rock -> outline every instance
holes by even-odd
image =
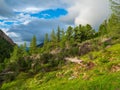
[[[81,60],[75,57],[76,58],[65,58],[65,60],[72,62],[79,64],[83,63],[83,60]]]
[[[92,62],[88,62],[86,65],[86,66],[87,69],[91,69],[96,65]]]
[[[113,65],[111,69],[112,72],[116,72],[120,71],[120,64],[116,65]]]
[[[91,43],[85,42],[87,43],[82,44],[79,48],[79,55],[83,55],[86,54],[92,50],[92,46]]]
[[[70,76],[72,77],[68,78],[68,80],[72,80],[76,78],[75,76]]]
[[[104,38],[100,41],[103,43],[111,43],[112,38]]]
[[[57,54],[61,52],[61,50],[57,48],[53,50],[49,53],[52,54],[54,54],[52,55]]]

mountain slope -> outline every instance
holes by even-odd
[[[0,63],[2,63],[3,62],[5,58],[9,58],[10,56],[10,54],[13,49],[13,46],[16,44],[11,40],[13,39],[10,39],[1,29],[0,32]]]
[[[80,57],[84,62],[82,64],[84,65],[77,64],[73,62],[74,63],[68,63],[60,69],[55,71],[43,73],[44,72],[40,72],[35,75],[32,76],[24,72],[20,73],[16,78],[17,79],[13,81],[8,83],[4,83],[1,88],[1,90],[120,90],[120,54],[119,56],[120,50],[120,44],[118,43],[115,44],[105,49],[98,51],[93,51],[87,54]],[[94,65],[90,67],[89,62],[94,63]],[[90,57],[92,54],[93,59],[91,61]]]

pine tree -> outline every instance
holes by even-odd
[[[91,38],[95,37],[95,31],[92,27],[92,26],[88,24],[85,26],[86,32],[85,30],[85,35],[86,39],[85,40],[91,39]],[[106,28],[106,23],[104,24],[105,28],[105,33],[107,31]]]
[[[70,26],[69,26],[66,32],[66,37],[68,41],[72,38],[73,34],[73,28]]]
[[[48,45],[47,44],[49,41],[48,34],[46,32],[44,40],[44,45]]]
[[[74,41],[79,42],[81,42],[81,32],[82,28],[81,30],[82,26],[80,24],[79,27],[77,25],[74,29]]]
[[[26,50],[27,46],[26,48],[26,43],[23,44],[19,47],[21,55],[21,57],[23,57],[27,56],[27,51]]]
[[[61,34],[60,36],[61,32],[60,27],[58,25],[57,34],[57,42],[60,42],[61,37],[60,39]]]
[[[107,33],[107,29],[108,25],[107,27],[107,21],[106,20],[100,25],[99,30],[98,32],[99,36],[104,35]]]
[[[36,36],[34,35],[30,44],[30,54],[35,54],[37,50],[37,45],[36,40]]]
[[[44,42],[44,50],[48,50],[49,48],[49,44],[48,46],[49,42],[48,44],[49,40],[47,32],[45,35]]]
[[[57,36],[54,30],[52,30],[50,37],[50,46],[52,47],[56,47],[57,45]]]
[[[66,39],[64,30],[62,30],[61,33],[62,33],[61,36],[60,47],[62,48],[66,47],[65,46]]]
[[[111,4],[111,8],[113,12],[114,15],[117,16],[117,17],[120,23],[120,0],[110,0]]]
[[[111,35],[120,37],[120,0],[110,0],[112,12],[113,12],[108,22],[108,28],[110,29]]]
[[[56,37],[55,31],[53,30],[52,29],[50,40],[52,42],[56,42],[57,38]]]
[[[20,54],[19,56],[19,49],[17,45],[15,47],[14,45],[14,50],[12,54],[11,55],[10,62],[16,62],[19,58]]]

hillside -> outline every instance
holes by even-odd
[[[47,33],[45,36],[44,43],[42,47],[37,47],[36,41],[37,41],[35,36],[33,36],[33,37],[30,44],[30,49],[26,51],[26,44],[19,46],[14,46],[14,49],[10,56],[3,64],[0,75],[1,86],[0,89],[3,90],[62,90],[60,89],[67,90],[72,90],[70,89],[79,90],[115,90],[120,89],[120,85],[119,87],[120,81],[120,54],[119,56],[120,50],[120,42],[119,29],[115,31],[111,30],[114,29],[114,25],[110,30],[109,26],[102,26],[107,29],[100,28],[99,31],[96,31],[88,24],[85,26],[80,25],[73,28],[73,27],[69,26],[67,30],[65,32],[63,31],[58,27],[57,33],[53,32],[52,30],[51,36],[51,40],[49,40],[48,35]],[[115,26],[119,28],[119,23]]]
[[[119,83],[120,85],[120,54],[119,56],[120,50],[120,41],[119,30],[113,31],[109,31],[114,28],[114,27],[110,29],[106,26],[103,26],[107,28],[108,29],[100,29],[98,32],[94,30],[91,26],[87,24],[88,25],[84,26],[80,25],[73,28],[73,27],[69,26],[67,30],[64,33],[58,26],[57,34],[53,31],[51,34],[51,40],[49,40],[48,35],[47,33],[45,36],[44,43],[42,47],[37,47],[36,41],[37,41],[35,36],[33,36],[33,37],[30,44],[30,49],[26,51],[26,44],[19,46],[15,45],[13,51],[10,56],[3,64],[0,75],[0,79],[1,85],[0,89],[3,90],[61,90],[61,89],[65,90],[69,90],[73,89],[78,90],[111,90],[119,90],[120,88]],[[116,24],[117,28],[119,24]],[[114,32],[114,34],[110,34],[113,33]],[[102,32],[105,31],[104,33]]]
[[[4,60],[5,58],[9,58],[10,56],[10,54],[13,49],[13,47],[15,44],[2,30],[0,30],[0,63],[4,62]]]
[[[31,75],[24,72],[22,72],[18,75],[14,81],[7,83],[3,84],[1,90],[62,90],[60,89],[67,90],[72,90],[70,89],[79,90],[101,90],[119,90],[120,88],[120,66],[120,54],[119,56],[120,50],[120,44],[114,44],[107,48],[98,52],[91,52],[83,56],[77,58],[83,59],[82,60],[81,65],[79,64],[68,62],[67,62],[65,66],[62,66],[62,68],[58,70],[45,73],[41,72],[38,73],[34,75]],[[91,60],[91,55],[93,55],[92,58]]]

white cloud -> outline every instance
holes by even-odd
[[[75,1],[71,0],[64,0],[66,1],[61,0],[64,2],[67,4],[68,4],[69,7],[67,8],[68,12],[68,15],[63,17],[61,17],[62,22],[63,20],[67,22],[72,22],[76,25],[82,24],[85,25],[83,24],[88,24],[88,23],[92,25],[92,26],[96,26],[94,25],[99,24],[103,22],[103,20],[107,19],[107,18],[110,13],[109,5],[109,1],[107,0],[79,0]]]
[[[42,42],[44,35],[47,31],[49,33],[52,29],[58,27],[56,26],[60,25],[63,27],[70,25],[88,24],[88,23],[95,27],[96,27],[101,23],[108,17],[110,12],[109,7],[109,0],[51,0],[53,1],[49,0],[0,0],[0,17],[8,17],[7,19],[5,18],[6,21],[12,21],[16,23],[10,28],[10,29],[8,33],[13,32],[17,34],[18,33],[20,34],[18,39],[14,37],[12,37],[15,42],[20,43],[23,41],[30,41],[34,33]],[[69,13],[65,16],[62,16],[56,20],[47,20],[39,19],[30,16],[29,13],[34,13],[38,12],[42,10],[48,9],[52,9],[53,8],[63,8],[67,10],[68,12]],[[8,16],[12,16],[14,12],[15,11],[22,12],[24,12],[20,14],[16,16],[13,16],[13,18],[9,18]],[[29,14],[25,14],[24,14],[25,11],[27,13]],[[15,36],[14,34],[13,36]]]
[[[49,8],[56,8],[61,7],[59,8],[64,8],[68,11],[68,15],[64,17],[62,17],[59,19],[63,22],[65,22],[69,24],[76,24],[74,25],[82,24],[86,24],[88,23],[93,25],[102,23],[103,20],[107,18],[108,14],[110,13],[109,8],[109,0],[74,0],[76,1],[72,0],[51,0],[53,1],[47,0],[34,0],[36,1],[30,0],[22,0],[18,1],[14,0],[1,0],[3,8],[4,7],[11,7],[11,8],[7,10],[11,11],[10,10],[12,11],[12,9],[16,11],[26,12],[31,13],[29,12],[33,13]],[[6,11],[6,8],[5,9]]]

